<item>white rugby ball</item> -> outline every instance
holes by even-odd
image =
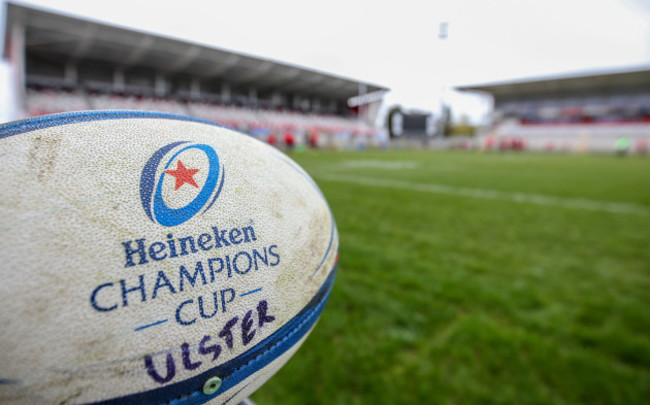
[[[238,403],[271,377],[294,353],[314,327],[332,289],[338,258],[338,235],[330,209],[313,179],[290,158],[264,143],[214,123],[178,115],[125,111],[97,111],[51,115],[0,125],[0,272],[0,403],[33,404],[55,403],[162,404]]]

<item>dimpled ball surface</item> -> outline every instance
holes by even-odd
[[[99,111],[48,116],[0,125],[0,245],[2,281],[0,285],[0,403],[32,404],[53,403],[117,403],[161,404],[238,403],[272,376],[289,359],[312,330],[332,288],[338,257],[338,235],[328,204],[311,178],[286,155],[252,138],[216,124],[185,117],[145,112]]]

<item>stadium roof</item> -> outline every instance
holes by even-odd
[[[359,94],[359,84],[366,85],[366,92],[387,91],[386,87],[322,72],[277,61],[234,52],[210,46],[139,31],[16,4],[8,3],[7,30],[11,29],[12,20],[22,22],[25,30],[25,45],[27,53],[38,55],[54,61],[67,62],[99,61],[113,65],[117,68],[143,67],[169,74],[183,74],[204,79],[215,79],[236,85],[241,85],[343,100]]]
[[[636,91],[650,91],[650,66],[641,67],[624,70],[612,70],[593,72],[585,72],[573,74],[516,80],[474,85],[460,86],[455,89],[463,91],[478,91],[490,93],[496,97],[504,97],[515,95],[556,94],[586,92],[618,92],[624,89],[632,89]]]

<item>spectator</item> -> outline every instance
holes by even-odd
[[[295,142],[295,138],[293,134],[289,132],[286,132],[284,136],[284,141],[286,148],[290,151],[292,151],[294,147]]]
[[[276,138],[275,134],[272,133],[268,135],[267,139],[267,143],[270,145],[275,147],[277,142],[277,138]]]
[[[315,130],[313,130],[309,136],[309,144],[310,148],[314,149],[318,148],[318,132]]]
[[[620,156],[624,156],[628,153],[630,145],[630,139],[627,137],[622,136],[618,138],[615,144],[616,153]]]

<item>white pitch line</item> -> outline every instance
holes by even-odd
[[[548,206],[623,214],[631,214],[650,215],[650,207],[631,203],[565,198],[534,194],[500,191],[487,189],[459,187],[446,185],[413,183],[396,180],[390,180],[356,176],[339,175],[331,174],[314,174],[314,177],[324,180],[385,188],[401,189],[405,190],[485,199],[509,201],[517,203],[527,203]]]

